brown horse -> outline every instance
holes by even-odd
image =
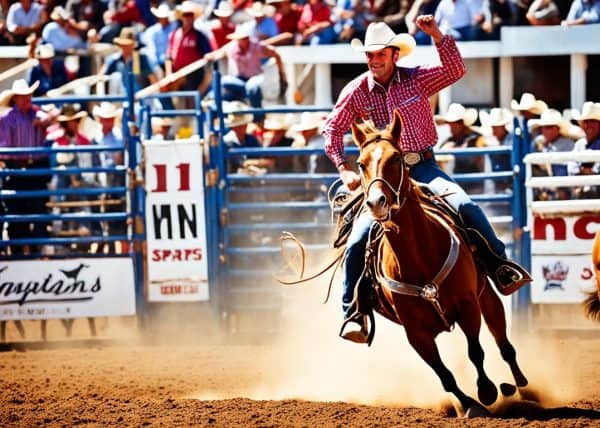
[[[354,140],[361,150],[358,162],[366,204],[377,224],[382,225],[380,242],[375,250],[380,256],[375,270],[376,279],[375,292],[378,298],[374,310],[392,321],[404,326],[410,344],[439,377],[445,390],[455,395],[467,416],[480,415],[487,412],[478,402],[461,391],[454,377],[442,361],[434,338],[457,323],[467,337],[469,357],[477,369],[478,398],[484,405],[490,405],[496,401],[498,395],[497,388],[484,371],[484,352],[479,340],[482,315],[496,341],[503,358],[508,364],[518,387],[525,387],[528,382],[517,364],[515,350],[507,337],[505,314],[501,301],[486,279],[485,275],[478,268],[470,247],[457,231],[450,217],[430,200],[409,176],[409,171],[397,143],[401,130],[401,120],[397,112],[392,123],[385,131],[378,130],[368,123],[354,124],[352,130]],[[512,385],[503,384],[501,390],[506,394],[514,393],[516,388]]]
[[[587,317],[596,321],[600,321],[600,248],[600,228],[596,233],[593,244],[592,251],[592,259],[596,285],[596,290],[587,293],[587,297],[584,301],[584,310]]]

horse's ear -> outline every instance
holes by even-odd
[[[390,132],[394,140],[394,141],[398,141],[401,133],[402,127],[402,120],[400,114],[398,110],[394,110],[394,115],[393,120],[391,126]]]
[[[352,123],[351,128],[354,142],[358,147],[362,146],[366,139],[366,134],[365,134],[363,126],[357,122],[356,121]]]

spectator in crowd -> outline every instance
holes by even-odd
[[[202,32],[194,28],[194,21],[201,12],[201,10],[193,1],[185,1],[176,9],[181,21],[181,27],[172,32],[169,38],[166,59],[166,75],[168,76],[186,66],[202,58],[212,50],[208,37]],[[212,77],[212,72],[210,67],[203,67],[175,81],[170,87],[171,90],[198,90],[204,95],[209,88]]]
[[[335,8],[333,21],[335,21],[334,28],[338,42],[348,42],[354,37],[363,38],[368,24],[373,20],[373,16],[369,10],[369,3],[365,0],[338,0]],[[401,21],[404,23],[404,16]]]
[[[491,13],[489,8],[485,8],[482,0],[441,0],[435,14],[435,19],[442,31],[453,36],[456,40],[463,41],[469,41],[476,40],[484,35],[482,25],[487,22],[491,22]]]
[[[55,52],[52,44],[40,44],[36,49],[35,54],[38,64],[29,70],[27,81],[31,87],[36,82],[40,82],[35,90],[33,95],[37,97],[45,95],[49,90],[57,88],[65,84],[74,77],[70,75],[66,68],[63,60],[55,57]]]
[[[110,55],[98,73],[101,74],[111,75],[114,73],[120,73],[120,86],[117,92],[122,93],[126,93],[127,89],[132,89],[135,92],[151,83],[157,82],[162,74],[162,72],[158,64],[152,63],[145,53],[137,49],[137,45],[136,36],[133,28],[122,28],[120,35],[112,41],[113,43],[120,48],[120,52]],[[130,69],[133,73],[135,78],[133,83],[134,87],[130,88],[130,82],[128,76]]]
[[[578,121],[586,136],[576,141],[573,151],[594,150],[600,150],[600,103],[587,102],[583,104],[581,112],[574,110],[572,114],[573,118]],[[591,175],[600,173],[600,164],[592,162],[569,162],[569,175]],[[579,199],[600,199],[600,186],[594,185],[585,185],[573,189],[574,196]]]
[[[511,131],[513,118],[511,113],[507,109],[499,108],[493,108],[489,113],[485,111],[480,111],[479,116],[484,134],[492,134],[486,140],[486,146],[499,146],[512,147],[513,143],[513,134]],[[505,154],[490,155],[491,169],[495,172],[511,170],[511,153]],[[495,190],[505,190],[511,188],[512,184],[512,180],[509,179],[495,182]]]
[[[381,21],[385,22],[395,33],[404,33],[409,31],[405,20],[408,12],[411,8],[415,0],[375,0],[371,9],[373,15],[373,22]]]
[[[276,10],[274,17],[280,35],[289,34],[292,36],[281,40],[278,44],[293,44],[294,40],[293,37],[298,31],[298,24],[301,13],[301,8],[290,0],[267,0],[268,3],[274,5]]]
[[[39,85],[38,81],[29,86],[23,78],[13,82],[11,89],[3,93],[2,103],[11,108],[0,116],[0,147],[11,148],[36,148],[45,146],[46,129],[56,118],[56,114],[47,114],[38,107],[32,104],[32,96]],[[48,198],[7,198],[0,202],[8,215],[35,214],[42,214],[47,213],[46,204]],[[50,167],[48,155],[11,154],[0,156],[0,168],[15,169],[45,169]],[[46,190],[51,177],[47,175],[33,175],[16,175],[4,177],[2,185],[4,190],[24,191],[41,190]],[[8,224],[8,234],[10,239],[17,239],[33,237],[39,238],[48,236],[47,224],[43,222],[15,222]],[[12,254],[23,254],[28,251],[22,246],[11,246]],[[31,252],[38,252],[38,247],[30,247]]]
[[[279,95],[283,95],[287,86],[287,80],[282,60],[276,49],[270,46],[251,39],[251,23],[246,23],[237,26],[235,31],[227,37],[234,42],[225,47],[228,61],[229,73],[222,77],[223,99],[227,101],[238,100],[242,101],[247,98],[251,106],[257,108],[262,107],[264,77],[262,65],[263,58],[275,58],[280,78],[280,88]],[[255,118],[258,123],[264,120],[264,115],[256,114]]]
[[[150,10],[150,0],[120,0],[116,8],[109,8],[103,15],[105,25],[101,30],[99,36],[99,41],[106,43],[112,42],[113,38],[117,36],[123,27],[129,27],[139,23],[147,27],[153,25],[156,21]]]
[[[238,101],[232,101],[226,105],[225,110],[227,114],[225,121],[225,125],[229,130],[223,137],[223,142],[228,148],[245,147],[262,147],[258,139],[252,133],[248,132],[248,125],[253,122],[253,118],[252,114],[246,113],[247,105]],[[235,172],[244,167],[244,162],[248,158],[244,156],[231,159],[229,167],[230,172]],[[252,168],[258,168],[254,164]]]
[[[415,23],[417,17],[421,15],[435,15],[435,12],[439,4],[440,0],[415,0],[407,14],[405,21],[409,34],[413,35],[417,44],[420,45],[427,45],[431,44],[431,38],[417,27]]]
[[[530,130],[527,122],[532,119],[537,118],[545,111],[549,108],[544,101],[536,99],[533,94],[525,92],[521,96],[519,102],[513,99],[511,102],[511,109],[516,112],[517,116],[514,120],[515,128],[519,128],[521,132],[520,138],[523,144],[529,147],[529,151],[534,150],[533,143],[533,139],[537,134],[537,130],[533,130],[534,134],[530,134]]]
[[[294,139],[286,135],[290,127],[289,115],[270,113],[265,119],[263,127],[263,147],[288,147],[292,146]],[[295,172],[304,172],[307,170],[296,171],[294,168],[294,156],[279,156],[270,158],[271,162],[267,167],[270,172],[280,172],[284,173]]]
[[[102,1],[86,0],[68,0],[65,8],[69,11],[75,22],[78,28],[83,34],[87,34],[88,31],[93,29],[96,34],[104,25],[103,15],[107,9],[107,3]]]
[[[221,0],[217,8],[213,10],[213,14],[218,18],[211,22],[210,26],[216,48],[220,48],[229,42],[228,35],[234,32],[235,26],[230,18],[233,13],[233,8],[228,0]]]
[[[309,45],[330,44],[335,42],[337,36],[333,28],[333,23],[331,19],[331,7],[323,0],[309,0],[302,8],[300,18],[298,22],[298,31],[295,41],[296,45],[309,44]]]
[[[117,118],[122,115],[122,110],[117,108],[114,104],[107,102],[102,102],[101,104],[94,107],[92,113],[101,126],[93,141],[94,144],[121,149],[118,151],[110,151],[102,152],[100,156],[100,164],[102,167],[111,168],[125,165],[124,158],[124,154],[125,146],[121,130],[115,124]],[[104,187],[125,187],[126,184],[125,175],[107,172],[100,177],[100,184]],[[105,212],[123,212],[126,210],[124,194],[109,194],[103,195],[103,198],[112,201],[121,200],[121,204],[108,204],[105,208]],[[117,222],[107,222],[103,225],[107,235],[127,235],[127,226],[125,221],[119,221]],[[112,251],[118,253],[117,242],[111,242]],[[121,243],[121,250],[123,246],[125,244]]]
[[[163,3],[158,8],[152,7],[151,11],[156,18],[157,22],[145,30],[141,35],[141,41],[146,47],[146,52],[151,62],[157,64],[165,71],[166,56],[170,34],[177,29],[177,24],[173,19],[173,13],[167,4]]]
[[[528,122],[532,129],[540,128],[541,134],[534,139],[535,151],[542,152],[565,152],[573,150],[574,146],[574,141],[568,137],[568,125],[562,116],[560,112],[554,109],[549,109],[544,111],[539,119],[533,119]],[[566,163],[556,163],[534,170],[534,175],[551,176],[568,176],[568,168]],[[570,189],[566,188],[557,188],[555,192],[551,190],[542,190],[538,196],[542,199],[570,199]]]
[[[261,41],[270,38],[274,37],[279,34],[279,31],[276,23],[273,17],[276,10],[274,6],[258,2],[254,2],[248,11],[254,17],[254,25],[251,36],[253,39]]]
[[[153,117],[151,121],[152,131],[152,140],[163,140],[168,141],[174,139],[174,136],[172,132],[173,120],[167,117]]]
[[[47,19],[42,5],[33,0],[19,0],[11,5],[8,11],[6,19],[6,25],[13,43],[20,45],[26,44],[26,39],[30,34],[35,33],[39,34]]]
[[[486,142],[483,136],[472,128],[477,119],[478,115],[476,110],[471,108],[466,108],[460,104],[456,103],[452,103],[449,107],[447,113],[443,115],[435,115],[435,121],[439,124],[448,124],[450,131],[450,136],[440,144],[440,149],[458,149],[484,147]],[[480,172],[483,172],[485,167],[485,160],[484,156],[459,155],[455,156],[453,172],[456,174]],[[465,183],[462,187],[469,193],[481,193],[483,189],[482,183]]]
[[[589,24],[595,24],[600,23],[600,0],[573,0],[567,18],[561,22],[561,25],[566,26],[571,26]]]
[[[484,22],[481,27],[483,31],[482,35],[484,39],[493,40],[500,40],[500,27],[507,25],[511,25],[514,20],[514,14],[511,2],[511,0],[489,0],[490,16],[491,20]],[[484,0],[483,7],[486,7],[486,3]]]
[[[44,43],[51,44],[57,52],[67,52],[76,49],[83,49],[87,48],[87,43],[82,39],[70,13],[61,6],[56,6],[50,15],[52,21],[45,26],[42,32],[42,39]]]
[[[527,19],[531,25],[558,25],[560,22],[560,12],[556,3],[552,0],[534,0],[529,8],[526,15]]]
[[[295,147],[304,147],[314,149],[322,149],[324,154],[325,140],[320,131],[324,121],[323,114],[318,112],[303,112],[300,117],[300,122],[292,126],[291,130],[297,133],[292,146]],[[319,173],[336,173],[337,169],[333,163],[325,156],[321,153],[309,155],[308,166],[303,170],[312,174]]]

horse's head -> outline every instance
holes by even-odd
[[[362,184],[365,195],[365,202],[376,220],[384,221],[389,219],[392,207],[399,208],[405,199],[404,195],[408,188],[408,172],[404,163],[402,153],[397,144],[402,127],[400,115],[395,111],[393,122],[384,130],[378,130],[371,123],[352,124],[353,139],[360,149],[360,155],[358,161]]]

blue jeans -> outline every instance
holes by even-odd
[[[488,242],[496,254],[505,257],[505,246],[497,237],[491,225],[481,208],[473,202],[464,190],[442,170],[438,166],[433,158],[417,165],[410,169],[411,178],[428,185],[435,194],[454,192],[445,198],[449,203],[461,216],[466,226],[478,230]],[[345,261],[342,280],[342,299],[344,314],[346,318],[354,313],[355,309],[351,304],[353,300],[355,286],[359,279],[365,264],[365,253],[369,230],[373,222],[370,212],[366,211],[357,218],[349,237],[345,255]]]
[[[262,108],[262,92],[261,87],[264,77],[261,73],[260,75],[254,76],[245,81],[239,77],[228,75],[223,76],[221,80],[223,97],[223,101],[231,101],[235,100],[244,101],[247,99],[250,104],[253,108]],[[258,121],[264,119],[264,115],[255,114],[255,120]]]

